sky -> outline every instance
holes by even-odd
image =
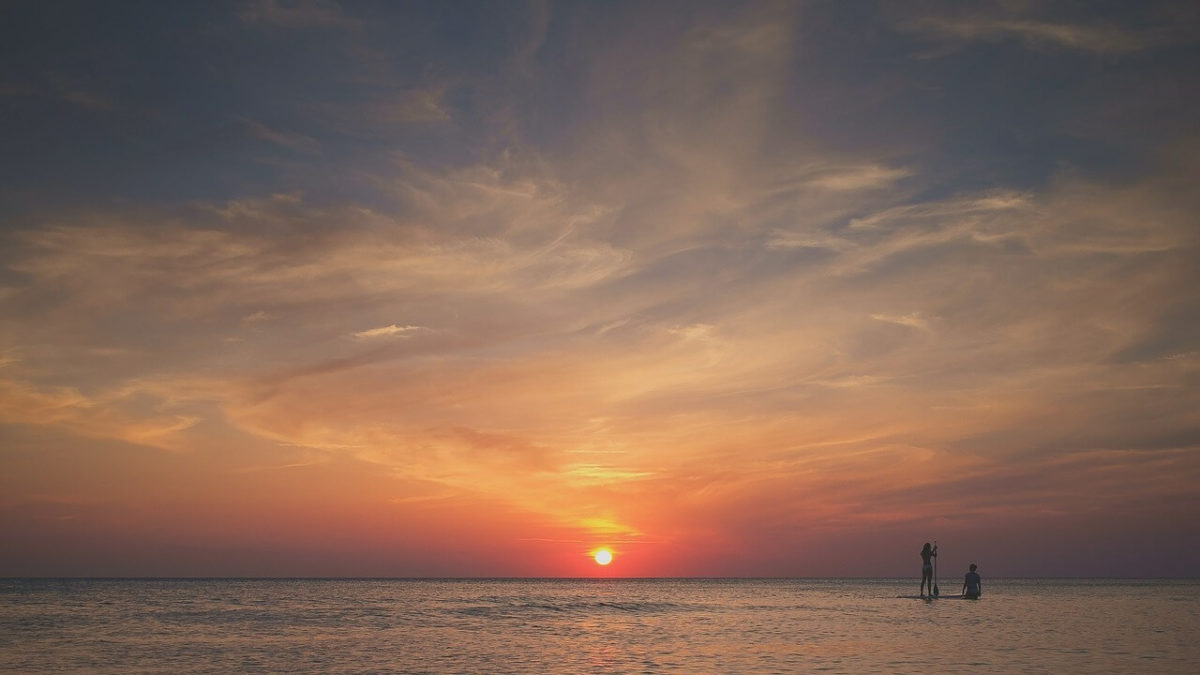
[[[1195,576],[1200,566],[1200,156],[1200,6],[1184,2],[362,2],[252,0],[185,3],[10,2],[0,14],[0,576],[918,576],[922,543],[939,542],[941,574],[960,575],[971,561],[987,576]],[[602,568],[589,555],[603,546],[615,559]]]

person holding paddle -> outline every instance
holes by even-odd
[[[922,576],[920,595],[924,598],[926,585],[928,584],[931,596],[934,592],[933,571],[933,560],[937,555],[937,547],[926,542],[920,554],[923,561]]]

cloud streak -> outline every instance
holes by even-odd
[[[361,338],[365,339],[391,337],[406,337],[417,331],[428,330],[422,327],[409,325],[403,326],[399,326],[395,324],[388,325],[357,332],[353,334],[356,338]]]
[[[1030,49],[1044,50],[1051,49],[1072,50],[1099,55],[1123,55],[1193,42],[1195,38],[1189,35],[1186,27],[1194,24],[1197,19],[1194,9],[1185,9],[1182,4],[1161,3],[1140,8],[1116,8],[1129,10],[1135,16],[1104,16],[1105,12],[1096,12],[1097,16],[1066,17],[1035,5],[1005,4],[963,11],[962,6],[946,5],[933,12],[901,22],[906,30],[967,42],[990,42],[1015,41]]]

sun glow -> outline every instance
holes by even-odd
[[[593,557],[596,563],[603,566],[610,564],[613,559],[613,555],[610,550],[602,548],[597,550],[593,553]]]

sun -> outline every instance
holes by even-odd
[[[602,548],[597,550],[593,553],[593,557],[596,563],[602,566],[605,566],[609,564],[613,561],[613,553],[608,549]]]

